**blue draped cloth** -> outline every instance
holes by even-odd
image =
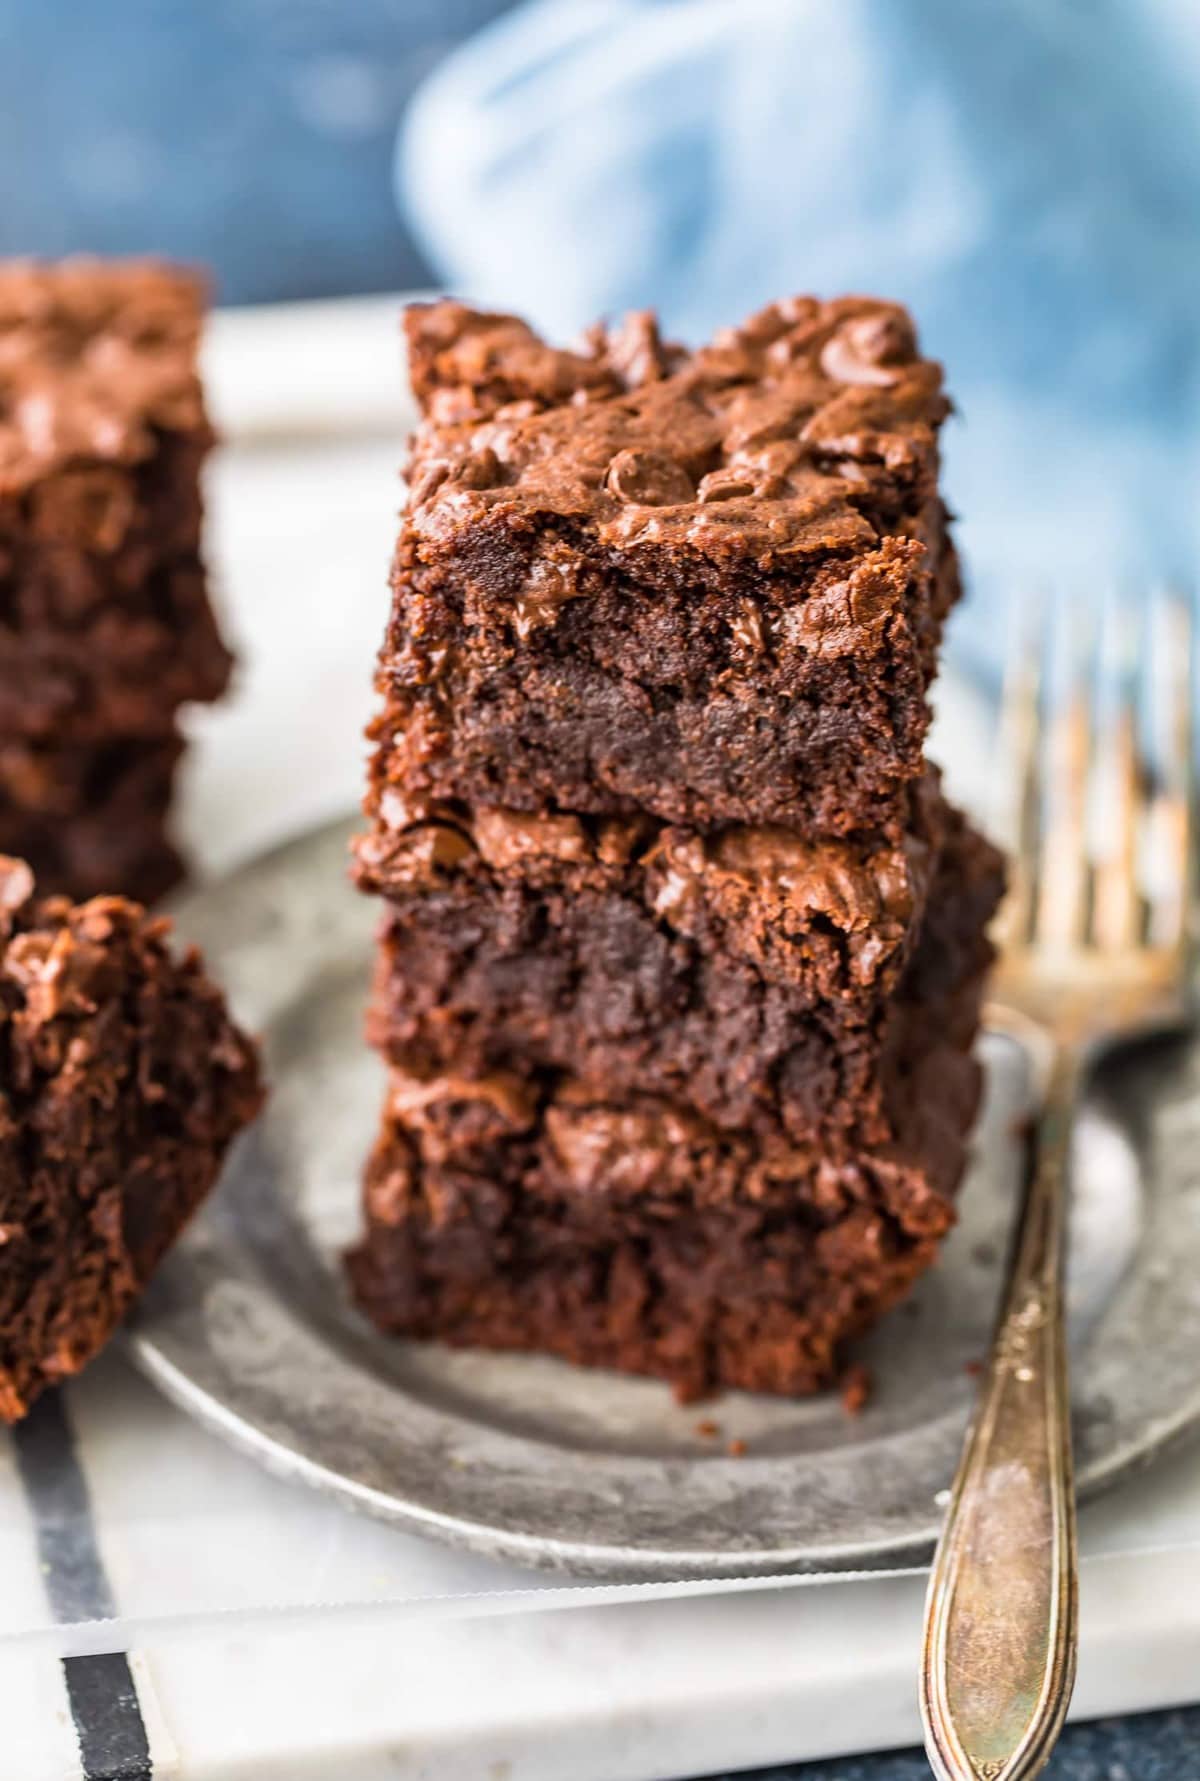
[[[1200,538],[1200,9],[1190,0],[662,0],[528,0],[453,53],[419,90],[398,144],[397,177],[403,209],[446,284],[477,299],[526,313],[557,334],[570,334],[596,315],[656,303],[674,333],[693,339],[784,292],[866,290],[900,298],[914,309],[927,350],[944,359],[960,415],[947,434],[948,485],[983,598],[991,586],[1139,584],[1152,578],[1192,577]]]

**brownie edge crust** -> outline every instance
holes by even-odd
[[[101,1349],[146,1285],[158,1261],[217,1178],[228,1144],[259,1110],[262,1091],[257,1050],[230,1020],[224,1000],[193,949],[176,958],[168,946],[169,924],[121,898],[99,897],[77,906],[61,898],[35,899],[33,875],[23,862],[0,861],[0,1422],[20,1419],[41,1390],[76,1373]]]

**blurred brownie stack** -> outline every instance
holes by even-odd
[[[921,359],[907,314],[879,301],[799,299],[774,306],[694,354],[663,344],[649,315],[592,334],[577,353],[552,350],[519,321],[444,301],[408,312],[412,381],[421,410],[379,673],[380,708],[357,877],[385,906],[370,1034],[391,1071],[384,1121],[365,1179],[365,1233],[348,1260],[358,1301],[383,1329],[463,1343],[532,1350],[668,1378],[684,1397],[721,1385],[799,1394],[835,1380],[847,1340],[870,1325],[932,1261],[949,1226],[980,1084],[972,1053],[1000,859],[945,800],[922,754],[941,628],[960,586],[938,487],[938,429],[948,409],[938,366]]]
[[[174,773],[182,751],[177,715],[184,702],[214,700],[224,689],[232,666],[209,605],[200,551],[200,468],[212,440],[195,363],[206,293],[191,274],[152,263],[79,260],[55,264],[0,263],[0,852],[29,860],[42,888],[81,897],[110,890],[151,902],[177,877],[181,866],[166,829]]]

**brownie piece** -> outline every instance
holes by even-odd
[[[102,1347],[145,1285],[161,1256],[214,1183],[228,1144],[256,1114],[262,1095],[255,1047],[233,1024],[194,950],[177,959],[167,946],[169,924],[118,898],[100,898],[74,906],[64,899],[35,899],[32,873],[22,861],[0,861],[0,1420],[16,1421],[42,1389],[75,1373]]]
[[[373,1031],[391,1064],[388,1104],[364,1182],[365,1234],[347,1259],[353,1293],[382,1330],[488,1348],[523,1349],[665,1378],[686,1398],[719,1386],[797,1394],[822,1389],[838,1376],[847,1343],[884,1313],[933,1261],[949,1224],[981,1081],[971,1049],[990,949],[984,932],[1000,888],[999,856],[939,797],[937,865],[919,936],[873,1018],[822,1028],[812,1008],[747,1023],[736,994],[744,986],[721,942],[699,975],[704,1002],[697,1014],[656,968],[638,976],[655,949],[642,932],[622,951],[606,947],[604,925],[579,884],[538,889],[505,926],[514,880],[491,885],[466,912],[449,897],[443,920],[422,913],[443,894],[427,881],[408,912],[388,919]],[[474,831],[459,827],[454,847],[439,826],[428,831],[445,876],[481,890]],[[682,970],[688,996],[696,994],[696,952]],[[400,953],[391,943],[412,919]]]
[[[195,275],[149,261],[109,262],[81,259],[52,266],[18,261],[0,267],[0,732],[66,741],[102,736],[171,733],[180,702],[216,699],[228,681],[231,659],[216,629],[198,556],[202,513],[199,472],[212,440],[195,363],[206,291]]]
[[[574,1362],[660,1376],[687,1400],[719,1386],[791,1394],[819,1391],[837,1378],[846,1344],[901,1298],[932,1261],[949,1226],[979,1086],[978,1070],[963,1052],[941,1044],[930,1050],[913,1080],[897,1141],[833,1158],[816,1149],[716,1130],[691,1112],[642,1095],[612,1100],[570,1079],[547,1080],[539,1091],[518,1077],[414,1079],[394,1073],[383,1127],[364,1181],[365,1236],[347,1260],[353,1290],[364,1312],[384,1331],[488,1348],[542,1351]]]
[[[107,891],[153,901],[178,878],[182,863],[164,829],[179,754],[179,710],[186,702],[215,700],[228,684],[232,659],[218,632],[201,557],[201,467],[212,442],[196,365],[206,288],[195,275],[157,262],[77,259],[54,264],[0,262],[0,851],[28,860],[43,890],[81,897]]]
[[[435,798],[544,814],[651,815],[675,825],[779,824],[813,835],[903,834],[910,784],[919,777],[941,621],[958,593],[958,572],[938,491],[937,431],[948,410],[938,366],[922,358],[904,310],[862,297],[823,303],[800,297],[771,307],[694,354],[663,344],[648,314],[593,334],[578,353],[553,350],[520,321],[443,301],[407,312],[411,373],[422,416],[408,463],[410,494],[393,567],[394,602],[381,656],[368,812],[379,817],[393,794],[408,805]]]
[[[431,820],[367,839],[359,853],[363,878],[388,896],[369,1035],[395,1066],[470,1075],[568,1069],[617,1095],[647,1092],[687,1106],[722,1129],[744,1127],[810,1141],[845,1134],[873,1143],[891,1135],[885,1103],[888,1077],[927,1047],[931,1030],[973,1031],[982,977],[991,955],[984,932],[1001,888],[999,858],[929,784],[904,844],[803,843],[786,831],[737,829],[706,837],[653,824],[445,807]]]
[[[166,830],[176,767],[184,748],[178,733],[150,741],[58,745],[20,738],[0,740],[0,854],[19,857],[31,865],[41,891],[80,900],[109,892],[152,904],[179,880],[184,865]]]
[[[207,595],[205,574],[198,559],[191,557],[150,570],[138,590],[138,600],[105,600],[102,583],[89,592],[94,601],[71,616],[47,613],[37,624],[0,622],[0,735],[45,742],[108,744],[115,739],[155,743],[174,734],[181,704],[215,701],[227,687],[232,659],[221,639]],[[37,590],[31,578],[19,584],[24,595]]]

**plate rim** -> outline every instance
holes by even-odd
[[[179,1408],[276,1475],[290,1478],[376,1518],[469,1551],[560,1574],[611,1581],[748,1579],[799,1573],[814,1575],[913,1568],[927,1561],[938,1533],[941,1504],[931,1492],[928,1518],[889,1538],[874,1530],[862,1538],[805,1539],[802,1543],[740,1544],[734,1549],[697,1542],[661,1547],[639,1541],[592,1540],[518,1528],[462,1511],[385,1490],[353,1471],[337,1470],[305,1450],[293,1427],[290,1441],[248,1412],[246,1401],[222,1394],[181,1360],[159,1308],[163,1296],[185,1282],[191,1249],[214,1218],[214,1201],[209,1202],[162,1268],[126,1335],[126,1348],[141,1371]],[[306,829],[248,859],[227,874],[192,887],[172,899],[170,911],[183,935],[237,886],[290,870],[298,854],[348,836],[359,819],[342,817]],[[1104,1492],[1186,1440],[1200,1422],[1200,1387],[1193,1399],[1150,1419],[1139,1438],[1081,1464],[1077,1482],[1080,1501]],[[729,1458],[710,1452],[655,1463],[678,1467],[727,1467],[742,1493],[768,1469],[804,1470],[803,1457],[779,1454]],[[948,1481],[961,1438],[966,1411],[954,1405],[917,1427]],[[256,1129],[239,1140],[224,1169],[217,1200]],[[848,1456],[896,1437],[881,1436],[837,1450]],[[252,1269],[250,1278],[269,1295],[271,1283]],[[216,975],[221,977],[221,960],[213,958],[211,939],[204,942]],[[510,1437],[549,1453],[553,1443]],[[296,1324],[289,1307],[280,1301],[285,1322]],[[352,1367],[349,1357],[336,1353],[336,1365]],[[232,1002],[237,1003],[237,985],[229,984]]]

